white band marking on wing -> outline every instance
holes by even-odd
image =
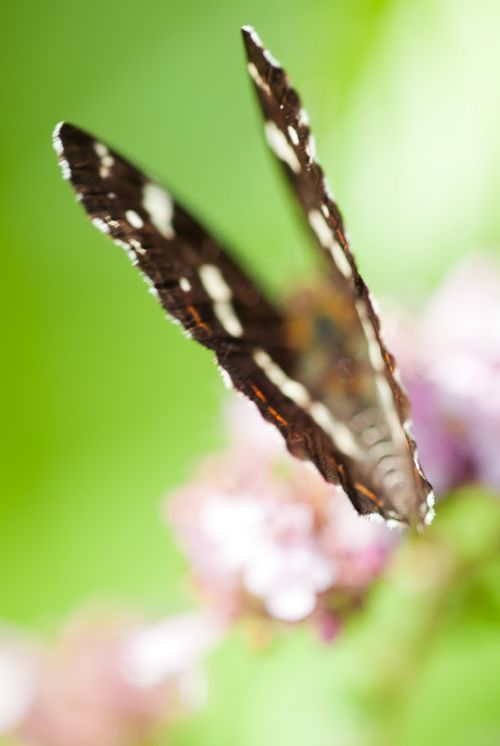
[[[320,243],[324,248],[330,251],[335,264],[344,277],[349,278],[352,276],[352,271],[348,260],[343,250],[336,240],[322,213],[318,210],[314,209],[310,211],[308,216],[310,224]]]
[[[232,298],[232,292],[230,287],[226,282],[218,267],[211,264],[204,264],[199,267],[199,272],[201,281],[207,293],[214,302],[214,311],[220,322],[224,328],[231,336],[238,337],[242,336],[243,332],[243,328],[231,302]]]
[[[290,139],[295,146],[299,145],[299,139],[298,134],[295,128],[291,125],[289,125],[287,129],[288,129],[288,132]]]
[[[305,408],[309,406],[311,402],[309,394],[304,386],[298,382],[293,380],[288,377],[281,367],[277,365],[263,349],[260,348],[254,351],[254,359],[257,364],[266,374],[270,381],[276,385],[284,395],[288,397],[301,407]]]
[[[279,159],[287,164],[291,170],[298,174],[301,170],[301,166],[299,161],[295,152],[289,143],[285,135],[272,120],[265,121],[265,133],[268,144]]]
[[[308,412],[314,420],[334,441],[336,446],[345,454],[354,457],[362,457],[362,453],[348,427],[336,420],[329,411],[324,404],[312,400],[306,388],[301,383],[289,378],[279,365],[277,365],[263,349],[259,348],[254,351],[253,357],[256,363],[264,372],[272,383],[276,385],[282,393]]]
[[[266,81],[262,78],[256,66],[253,62],[249,62],[247,66],[250,74],[252,78],[258,87],[262,89],[269,97],[272,93],[270,88]]]

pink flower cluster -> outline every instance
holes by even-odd
[[[195,581],[204,597],[229,616],[237,616],[248,612],[265,614],[277,620],[296,622],[312,616],[321,622],[323,633],[334,629],[347,609],[358,602],[364,590],[382,570],[396,537],[389,530],[357,515],[342,490],[326,483],[312,466],[292,458],[287,452],[280,436],[247,402],[239,399],[232,403],[229,414],[232,443],[226,452],[206,458],[202,463],[193,481],[170,495],[167,504],[167,513],[190,560]]]
[[[423,467],[438,496],[442,496],[453,487],[475,481],[500,489],[500,461],[497,456],[500,431],[500,271],[492,261],[477,257],[465,261],[452,271],[418,318],[410,318],[399,311],[388,315],[384,327],[389,344],[395,353],[411,400],[415,435]]]
[[[290,457],[278,433],[244,400],[233,400],[228,410],[230,444],[224,452],[203,459],[192,481],[170,495],[164,509],[189,559],[192,578],[209,611],[168,618],[152,625],[127,615],[80,615],[71,620],[55,648],[0,626],[0,736],[12,732],[23,746],[128,746],[148,739],[155,730],[198,705],[204,696],[200,660],[222,636],[229,621],[247,615],[292,623],[307,620],[315,624],[324,640],[332,639],[347,615],[361,604],[368,589],[384,568],[399,537],[395,533],[356,514],[342,490],[324,482],[313,466]],[[417,320],[398,312],[386,315],[384,327],[390,348],[395,352],[412,404],[414,429],[423,465],[438,494],[475,479],[500,489],[500,461],[496,453],[500,430],[500,272],[484,259],[470,260],[454,270]]]
[[[360,600],[369,585],[383,569],[396,539],[385,527],[376,526],[357,516],[341,489],[326,484],[311,466],[293,459],[286,451],[279,435],[257,415],[252,407],[240,401],[229,409],[231,444],[225,452],[204,459],[192,481],[169,496],[166,512],[191,563],[193,578],[202,596],[230,617],[253,612],[291,623],[308,618],[318,619],[330,629],[336,629],[344,613]],[[424,469],[439,494],[474,479],[500,488],[500,462],[494,451],[500,436],[500,281],[499,271],[484,259],[469,260],[452,272],[418,320],[399,311],[383,319],[390,348],[395,352],[412,404],[414,429]]]
[[[222,629],[212,616],[204,614],[185,614],[148,625],[125,615],[88,614],[79,615],[69,622],[57,644],[53,647],[27,640],[5,628],[0,638],[0,735],[13,732],[21,744],[29,746],[126,746],[143,741],[160,727],[201,704],[205,683],[199,666],[201,658],[219,639]]]

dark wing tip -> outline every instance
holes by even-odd
[[[75,160],[75,156],[82,151],[86,151],[96,143],[95,137],[89,133],[67,122],[63,121],[57,124],[52,133],[52,143],[65,179],[71,179],[72,177],[70,164]]]
[[[254,28],[250,25],[246,24],[241,27],[241,31],[244,38],[247,38],[252,36],[253,35],[257,36],[257,35]]]
[[[259,36],[253,27],[249,25],[246,25],[241,28],[242,35],[247,55],[250,58],[255,52],[257,50],[262,53],[264,46]]]
[[[67,142],[82,141],[93,141],[94,137],[80,128],[65,121],[61,121],[55,127],[52,135],[53,147],[58,155],[62,154],[64,147]]]
[[[248,62],[253,64],[259,69],[265,69],[283,72],[282,66],[279,62],[269,51],[265,46],[258,34],[252,26],[246,25],[241,28],[241,30]]]

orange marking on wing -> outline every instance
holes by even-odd
[[[343,231],[340,227],[335,229],[336,238],[343,249],[348,251],[349,253],[349,246]]]
[[[354,483],[354,487],[360,492],[370,499],[376,506],[380,508],[383,506],[384,502],[383,500],[378,498],[374,493],[361,483]]]
[[[384,357],[390,371],[392,374],[394,371],[394,369],[392,361],[392,357],[390,353],[386,351],[384,354]]]
[[[210,329],[208,325],[203,321],[199,313],[195,307],[191,305],[187,306],[187,310],[190,314],[194,320],[196,324],[196,326],[204,330],[205,332],[210,333]]]
[[[261,390],[255,385],[251,383],[251,387],[253,391],[259,400],[263,402],[267,402],[267,400],[265,396]]]
[[[288,426],[289,423],[272,407],[268,405],[268,411],[275,420],[284,426]]]

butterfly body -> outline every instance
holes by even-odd
[[[381,339],[379,321],[368,289],[357,271],[340,215],[315,156],[315,149],[306,113],[285,72],[268,53],[253,30],[245,27],[243,33],[250,73],[264,117],[266,138],[285,174],[319,250],[324,280],[311,291],[299,294],[287,305],[276,305],[267,298],[210,231],[200,224],[170,193],[103,142],[67,123],[57,126],[53,140],[63,171],[95,225],[125,250],[148,281],[163,307],[188,335],[215,353],[216,361],[228,381],[256,405],[263,417],[280,431],[292,455],[311,461],[327,481],[342,485],[358,512],[398,523],[421,526],[432,520],[432,491],[420,468],[409,426],[409,403],[397,379],[394,360]]]

